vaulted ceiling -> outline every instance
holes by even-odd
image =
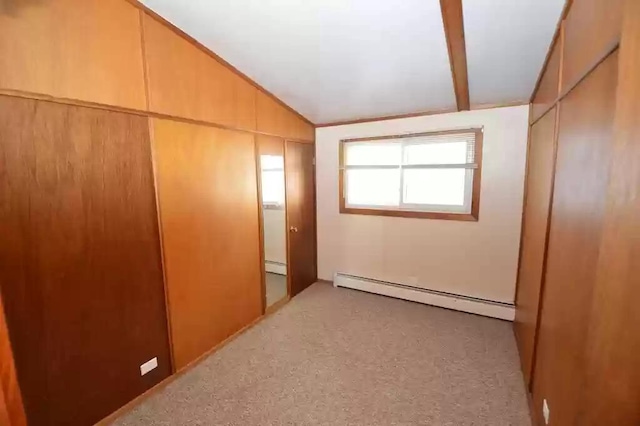
[[[313,122],[322,123],[457,108],[440,0],[144,0],[144,4],[210,49]],[[528,102],[566,0],[462,0],[462,11],[467,63],[470,106]]]

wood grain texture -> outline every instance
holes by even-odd
[[[284,137],[290,139],[296,139],[310,141],[315,140],[315,128],[292,113],[265,93],[257,92],[257,130],[263,132]]]
[[[640,424],[640,313],[637,304],[640,298],[640,170],[640,91],[640,2],[630,0],[626,2],[621,45],[612,161],[604,221],[603,235],[599,258],[587,356],[588,364],[587,391],[579,424],[587,426],[614,425],[619,426],[634,426]]]
[[[226,67],[172,31],[152,16],[144,14],[143,21],[150,111],[230,126],[246,130],[255,130],[255,103],[256,89]]]
[[[14,358],[7,326],[1,296],[0,298],[0,425],[9,426],[27,426],[20,388],[15,368]]]
[[[314,145],[288,141],[285,150],[285,160],[287,216],[287,224],[290,230],[288,237],[288,272],[290,289],[289,293],[291,297],[295,296],[312,284],[317,280],[317,268],[316,205],[315,182],[315,167],[314,163],[315,149]],[[292,226],[295,231],[291,232]]]
[[[0,11],[0,88],[45,94],[62,98],[76,99],[136,109],[146,109],[140,32],[139,11],[131,5],[121,0],[5,0]]]
[[[182,368],[260,316],[262,308],[258,194],[254,139],[253,135],[165,120],[154,120],[154,147],[167,283],[172,340],[176,369]]]
[[[470,110],[469,89],[466,52],[462,4],[462,0],[440,0],[441,9],[452,75],[457,107],[458,111]]]
[[[554,105],[560,94],[561,88],[561,80],[560,76],[563,51],[563,30],[561,24],[560,33],[553,46],[546,68],[544,69],[539,87],[532,100],[532,109],[530,119],[532,123],[536,121]]]
[[[588,71],[589,66],[607,53],[615,43],[619,42],[622,13],[622,4],[624,0],[574,0],[564,22],[564,51],[562,81],[562,88],[569,88]]]
[[[533,384],[533,399],[534,411],[541,413],[543,399],[547,400],[552,414],[550,425],[557,426],[579,424],[578,415],[584,408],[587,359],[586,355],[588,331],[602,230],[612,145],[618,56],[616,52],[607,59],[561,102],[556,168],[542,307]]]
[[[154,198],[147,121],[144,117],[0,96],[0,197],[3,201],[0,210],[0,261],[4,277],[1,288],[17,371],[29,425],[85,425],[94,423],[165,378],[170,372],[169,354],[156,212]],[[139,365],[158,356],[159,367],[141,378]]]
[[[528,387],[531,383],[531,374],[534,356],[544,261],[546,253],[548,229],[555,161],[556,131],[556,109],[553,108],[531,127],[527,174],[525,189],[526,199],[524,210],[521,253],[518,272],[516,299],[516,313],[514,326],[520,357],[522,370]]]

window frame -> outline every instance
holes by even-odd
[[[414,218],[466,221],[478,221],[479,217],[482,165],[483,127],[471,128],[429,132],[412,133],[382,136],[344,139],[340,140],[339,149],[339,210],[341,214],[351,214]],[[355,207],[347,206],[345,195],[345,144],[356,142],[385,142],[391,139],[405,139],[415,137],[461,134],[475,132],[474,160],[477,167],[473,169],[473,175],[471,185],[471,205],[470,212],[457,213],[455,212],[410,210],[405,208],[369,207]],[[404,190],[401,185],[400,191]]]

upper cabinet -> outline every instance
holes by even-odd
[[[560,32],[555,41],[545,69],[542,75],[539,86],[532,101],[531,121],[534,122],[550,109],[557,99],[560,93],[560,77],[562,57],[563,32],[561,27]]]
[[[262,132],[294,139],[314,141],[315,135],[315,130],[314,126],[310,124],[263,92],[258,92],[257,101],[257,130]]]
[[[149,111],[225,125],[247,130],[255,130],[256,122],[255,97],[257,89],[248,82],[200,48],[176,33],[172,29],[145,13],[143,18],[146,61],[148,73],[149,95]]]
[[[581,0],[572,2],[571,10],[564,23],[564,58],[562,68],[562,86],[564,91],[576,82],[604,56],[605,52],[614,48],[620,39],[620,34],[623,0]]]
[[[7,0],[4,7],[0,9],[0,89],[21,91],[137,109],[146,108],[140,29],[140,10],[123,0],[49,0],[31,1]]]

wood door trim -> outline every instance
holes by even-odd
[[[275,137],[280,138],[284,138],[284,136],[271,133],[231,126],[200,120],[183,117],[167,114],[141,110],[109,105],[92,102],[66,98],[59,98],[49,95],[10,89],[0,89],[0,96],[29,99],[66,105],[77,106],[115,112],[119,112],[146,117],[164,119],[210,127],[247,133]],[[296,142],[314,144],[314,140],[287,138]]]
[[[125,0],[130,4],[157,21],[179,36],[187,41],[195,47],[205,53],[240,77],[252,86],[261,91],[301,119],[311,126],[315,124],[312,122],[272,93],[260,85],[214,52],[209,49],[179,28],[137,0]]]
[[[456,99],[457,111],[470,110],[469,89],[466,51],[462,4],[462,0],[440,0],[441,10],[453,82]]]
[[[287,263],[286,267],[287,273],[287,296],[290,298],[292,294],[292,280],[291,267],[292,263],[291,258],[291,245],[290,238],[291,234],[290,229],[290,211],[288,192],[288,175],[287,170],[288,144],[286,138],[283,143],[284,178],[285,190],[285,223],[286,241]]]

